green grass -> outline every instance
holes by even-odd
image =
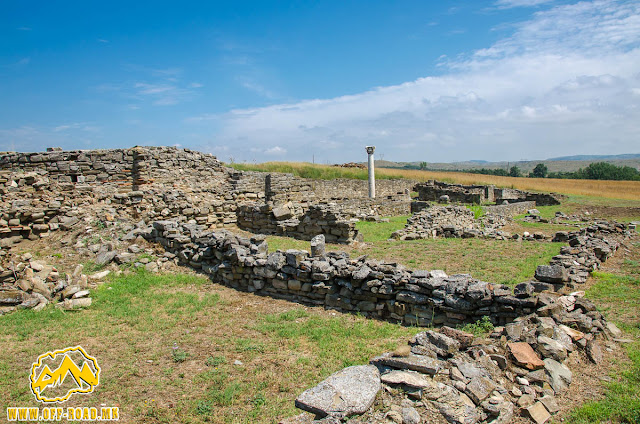
[[[109,279],[92,293],[93,304],[89,309],[68,313],[49,306],[39,313],[23,310],[0,318],[0,396],[8,406],[36,406],[27,380],[31,364],[44,351],[79,345],[97,359],[102,369],[98,389],[92,395],[73,397],[65,406],[120,405],[122,417],[128,422],[149,423],[179,422],[268,423],[296,414],[294,399],[303,390],[312,386],[344,366],[367,363],[370,357],[394,348],[416,333],[416,329],[313,308],[307,309],[288,302],[253,296],[211,284],[207,278],[195,275],[159,275],[140,271]]]
[[[587,296],[596,302],[608,318],[612,320],[625,332],[625,336],[636,341],[625,346],[629,359],[628,363],[620,365],[611,376],[615,380],[609,383],[604,383],[606,388],[604,399],[587,403],[573,411],[567,422],[579,424],[609,422],[614,422],[634,424],[640,423],[640,341],[640,317],[638,313],[640,309],[640,276],[636,261],[626,261],[623,268],[627,275],[616,275],[605,273],[594,273],[597,283],[587,291]]]
[[[356,224],[356,228],[362,233],[365,242],[369,243],[374,242],[379,242],[388,240],[393,232],[403,228],[406,224],[408,216],[397,216],[395,217],[388,217],[389,222],[373,222],[361,221]]]
[[[412,269],[441,269],[449,274],[460,273],[470,273],[473,277],[494,283],[513,285],[531,279],[538,265],[548,263],[552,257],[559,253],[562,243],[547,243],[485,240],[472,238],[474,239],[435,239],[408,241],[393,241],[381,243],[376,243],[364,249],[351,251],[352,253],[367,254],[373,258],[402,263]]]
[[[567,213],[567,209],[566,205],[554,205],[550,206],[538,206],[534,207],[540,212],[540,217],[547,219],[551,219],[555,218],[556,212],[562,212],[566,214],[572,213],[573,211]],[[516,216],[516,218],[521,218],[527,215],[525,213],[520,215]]]
[[[270,252],[275,252],[276,250],[280,250],[285,251],[289,249],[303,250],[310,251],[310,241],[298,240],[290,237],[274,236],[267,236],[266,239]]]
[[[514,232],[517,227],[518,232],[522,231],[537,232],[541,232],[549,234],[552,234],[559,231],[574,231],[578,228],[559,224],[537,222],[517,221],[513,223]]]
[[[370,358],[380,353],[379,347],[374,349],[364,341],[375,337],[388,338],[399,332],[409,335],[416,333],[416,329],[398,327],[391,325],[380,327],[374,320],[353,321],[350,317],[341,315],[331,319],[325,320],[315,316],[310,316],[303,310],[295,310],[284,313],[266,315],[263,322],[254,327],[263,334],[294,344],[313,347],[319,360],[315,365],[323,368],[328,372],[333,372],[334,364],[324,361],[338,361],[339,368],[359,364],[367,363]],[[383,350],[392,350],[397,346],[392,342],[383,344]],[[355,350],[356,354],[347,354]]]
[[[478,219],[485,215],[485,213],[484,208],[480,205],[466,205],[466,207],[470,210],[474,212],[474,219]]]
[[[488,335],[494,330],[494,326],[490,320],[489,316],[484,316],[482,319],[478,320],[474,323],[465,324],[464,326],[460,327],[460,330],[470,333],[478,337],[483,337]]]
[[[470,273],[473,277],[490,282],[512,285],[532,279],[537,265],[548,263],[552,257],[558,254],[563,243],[518,242],[510,240],[502,241],[478,239],[435,239],[406,241],[388,240],[392,232],[405,226],[407,216],[391,217],[389,223],[359,221],[356,226],[362,234],[367,245],[355,247],[343,245],[327,244],[327,251],[347,251],[353,258],[365,254],[374,259],[400,263],[412,269],[441,269],[450,274],[459,273]],[[292,249],[310,250],[309,242],[284,237],[268,236],[269,251]]]

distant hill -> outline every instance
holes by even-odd
[[[608,161],[613,160],[636,159],[640,159],[640,154],[622,154],[618,155],[580,155],[568,156],[553,158],[545,159],[548,161],[583,161],[585,160],[590,161],[601,161],[605,160]]]
[[[427,162],[426,169],[437,171],[458,171],[482,169],[503,169],[507,170],[514,165],[519,167],[524,174],[528,174],[537,164],[541,163],[545,164],[550,172],[573,172],[586,167],[591,163],[596,162],[607,162],[619,166],[629,166],[640,170],[640,154],[624,154],[620,155],[579,155],[559,157],[543,160],[505,162],[492,162],[481,160],[474,160],[446,163],[433,163]],[[376,160],[375,167],[388,168],[419,169],[421,161],[409,162],[395,162],[384,160]]]

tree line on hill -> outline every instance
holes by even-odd
[[[640,173],[637,169],[627,166],[618,166],[605,162],[595,162],[590,164],[585,168],[581,168],[573,172],[548,172],[547,166],[542,163],[537,164],[533,170],[526,176],[532,178],[580,179],[603,180],[619,180],[640,181]],[[518,166],[512,166],[508,171],[504,169],[486,169],[466,170],[466,172],[491,175],[517,177],[526,177]]]
[[[570,172],[549,172],[547,166],[542,163],[538,163],[530,173],[526,176],[518,166],[513,166],[508,169],[489,169],[485,168],[477,169],[455,170],[451,172],[461,172],[501,176],[518,177],[541,178],[576,179],[613,180],[640,181],[640,173],[637,169],[627,166],[618,166],[605,162],[595,162],[590,164],[585,168],[581,168],[576,171]],[[428,162],[421,162],[417,168],[424,170],[428,170]],[[409,168],[416,169],[415,165],[405,165],[405,168]]]

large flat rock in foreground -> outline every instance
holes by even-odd
[[[379,370],[374,366],[370,365],[346,367],[333,374],[316,386],[303,392],[295,401],[296,407],[321,416],[332,416],[341,417],[364,413],[371,407],[381,386]]]

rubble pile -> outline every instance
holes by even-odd
[[[83,273],[83,265],[77,265],[72,274],[63,274],[55,267],[33,259],[32,255],[27,253],[17,258],[4,258],[4,266],[0,266],[0,316],[21,309],[31,309],[39,311],[52,302],[57,302],[56,306],[65,310],[72,310],[91,306],[91,301],[89,288],[96,287],[93,283],[105,277],[111,271],[104,271],[93,275],[89,277]],[[17,264],[13,259],[19,260]]]
[[[315,415],[303,414],[282,423],[338,423],[355,413],[361,416],[349,418],[349,423],[409,423],[433,422],[434,414],[440,415],[443,422],[460,424],[493,423],[510,423],[518,416],[528,417],[535,423],[542,424],[560,409],[556,397],[567,390],[573,378],[568,365],[590,361],[597,364],[602,361],[603,351],[613,349],[621,336],[620,330],[613,324],[606,321],[582,292],[564,296],[548,292],[540,293],[536,311],[502,327],[495,328],[487,340],[454,328],[443,327],[438,331],[430,330],[416,334],[408,345],[371,359],[370,365],[350,367],[337,372],[315,387],[305,391],[296,398],[296,406]]]

